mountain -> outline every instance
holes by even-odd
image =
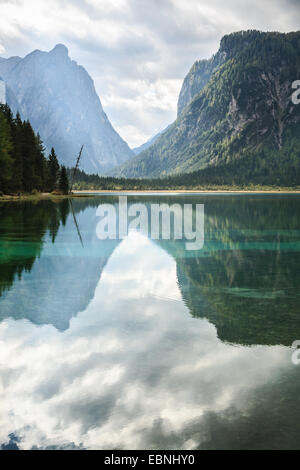
[[[24,58],[14,57],[7,59],[0,59],[0,77],[6,82],[6,101],[14,112],[20,111],[22,119],[29,120],[33,126],[34,130],[39,133],[48,151],[54,147],[61,163],[67,166],[73,166],[80,149],[84,144],[84,151],[81,166],[88,173],[102,172],[122,163],[134,155],[112,126],[103,110],[100,100],[96,92],[93,81],[85,69],[69,58],[68,50],[64,45],[58,44],[51,52],[44,52],[37,50],[31,53]]]
[[[129,177],[153,177],[192,172],[207,169],[213,176],[225,173],[230,167],[229,176],[235,175],[237,181],[241,175],[248,181],[257,178],[266,183],[274,180],[276,174],[296,175],[299,180],[300,156],[300,106],[295,106],[292,102],[292,83],[300,77],[300,32],[284,34],[278,33],[266,33],[253,30],[226,35],[221,41],[219,51],[209,60],[196,62],[184,81],[178,103],[178,117],[165,133],[158,138],[152,146],[114,171],[114,175]],[[201,171],[197,177],[201,179]]]
[[[143,144],[141,146],[133,148],[132,150],[136,156],[137,155],[139,154],[143,151],[147,149],[152,145],[153,145],[158,138],[167,130],[169,126],[166,129],[156,134]]]
[[[132,149],[132,150],[136,156],[137,155],[141,153],[141,152],[149,148],[157,139],[160,135],[162,133],[158,133],[149,139],[143,144],[139,146]]]
[[[206,86],[210,79],[212,75],[229,57],[228,52],[223,51],[221,47],[217,54],[214,55],[211,59],[207,60],[200,60],[195,62],[188,74],[185,78],[181,89],[178,101],[177,108],[177,113],[179,117],[183,110],[202,89]],[[222,42],[221,45],[222,48]]]
[[[0,104],[5,104],[6,100],[6,90],[5,83],[0,77]]]

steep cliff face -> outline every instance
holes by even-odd
[[[175,122],[152,146],[119,169],[119,174],[126,177],[137,176],[149,177],[196,171],[211,166],[225,165],[234,162],[242,162],[246,157],[254,172],[259,165],[261,172],[280,161],[290,172],[291,166],[299,166],[300,133],[300,106],[295,106],[291,101],[292,84],[300,75],[300,33],[283,34],[248,31],[226,36],[222,39],[219,52],[209,61],[203,61],[195,64],[185,81],[180,95],[178,108],[179,114]],[[235,171],[239,172],[237,164]]]
[[[254,31],[242,31],[242,32],[229,35],[223,37],[220,43],[220,47],[217,53],[207,60],[200,60],[195,62],[184,80],[178,101],[178,115],[180,115],[183,110],[192,100],[196,95],[200,93],[210,80],[213,74],[224,64],[242,53],[246,52],[249,47],[258,38],[261,33]]]
[[[73,166],[81,145],[85,145],[82,163],[82,168],[87,172],[103,172],[112,167],[121,164],[134,154],[113,128],[104,111],[91,78],[85,69],[69,58],[67,47],[58,45],[49,53],[36,50],[23,59],[18,58],[0,59],[0,75],[5,81],[8,89],[7,101],[15,113],[18,109],[23,119],[29,119],[37,133],[39,132],[48,150],[53,146],[58,154],[60,162],[68,166]]]
[[[184,109],[201,90],[206,86],[210,79],[212,75],[226,60],[227,53],[221,50],[216,54],[212,58],[208,60],[204,60],[196,61],[192,67],[188,74],[185,78],[179,96],[177,109],[178,111],[178,117]]]
[[[6,86],[4,81],[0,78],[0,104],[5,104],[6,102]]]

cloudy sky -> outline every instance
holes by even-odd
[[[224,34],[243,29],[277,30],[284,32],[300,29],[300,0],[226,0],[104,0],[0,0],[0,56],[7,57],[14,55],[23,56],[35,49],[50,50],[58,43],[63,43],[69,48],[70,56],[86,68],[93,78],[104,108],[113,125],[130,146],[139,145],[173,121],[176,115],[177,99],[183,79],[195,60],[208,57],[217,50],[220,39]]]

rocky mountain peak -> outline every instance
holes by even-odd
[[[24,58],[8,59],[0,59],[0,75],[5,81],[7,88],[7,101],[14,113],[20,112],[22,119],[30,121],[35,131],[39,133],[48,151],[54,147],[61,163],[67,166],[73,166],[81,146],[85,145],[81,168],[88,173],[104,173],[111,168],[124,162],[129,158],[134,155],[126,143],[113,128],[107,116],[104,112],[92,79],[85,69],[69,58],[67,47],[62,44],[57,44],[50,52],[34,51]]]
[[[54,55],[62,57],[68,57],[69,52],[67,47],[63,44],[60,43],[56,45],[50,52],[51,55]]]

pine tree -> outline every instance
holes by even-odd
[[[66,168],[67,167],[63,166],[61,168],[59,182],[59,189],[64,195],[68,194],[69,190],[69,183]]]
[[[15,190],[19,192],[23,190],[23,166],[22,143],[22,134],[23,124],[19,113],[17,113],[13,121],[12,126],[13,153],[14,155],[14,166],[15,164],[14,173],[13,186]]]
[[[36,169],[36,173],[38,177],[38,182],[37,189],[41,191],[44,189],[47,184],[48,180],[48,171],[47,162],[44,155],[45,147],[44,149],[43,143],[40,137],[39,132],[36,137],[36,159],[35,163]]]
[[[13,176],[13,159],[11,154],[12,148],[12,143],[11,136],[10,127],[3,113],[0,112],[0,191],[4,193],[11,189],[11,184]]]
[[[23,167],[23,187],[26,192],[31,192],[35,189],[38,189],[40,186],[40,179],[36,165],[36,137],[29,121],[23,122],[22,137],[22,145]]]
[[[52,148],[48,160],[48,188],[49,192],[51,192],[55,190],[57,186],[57,182],[59,174],[59,165],[57,157],[54,148]]]

